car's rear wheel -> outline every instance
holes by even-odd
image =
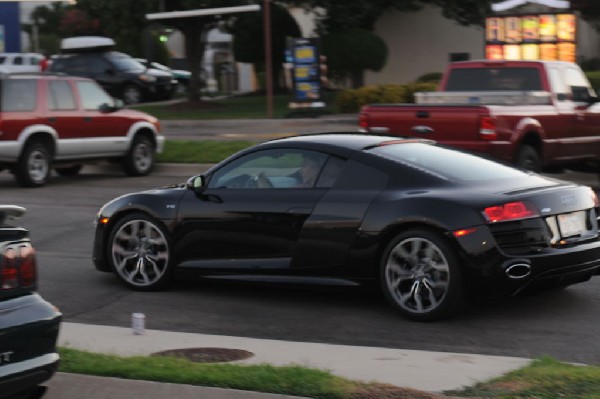
[[[125,173],[131,176],[143,176],[149,174],[154,164],[154,155],[155,151],[154,146],[151,140],[145,136],[138,135],[134,139],[127,155],[122,160],[122,166]]]
[[[432,321],[452,315],[462,306],[464,294],[461,273],[455,253],[449,244],[440,234],[424,229],[411,229],[400,234],[391,241],[384,252],[381,263],[381,286],[386,299],[405,316],[411,319],[421,321]]]
[[[56,167],[55,169],[57,173],[61,176],[74,176],[78,175],[82,168],[82,164],[76,164],[78,165],[74,165],[66,167]]]
[[[141,213],[135,213],[127,216],[120,220],[111,230],[108,243],[108,257],[112,269],[122,282],[133,289],[144,291],[156,290],[162,288],[169,283],[172,277],[171,248],[167,233],[157,220]]]
[[[124,87],[122,96],[124,103],[129,105],[132,104],[139,104],[142,100],[142,93],[141,89],[136,86],[132,84],[129,84]]]
[[[20,157],[14,170],[14,175],[18,184],[24,187],[40,187],[46,184],[50,174],[51,166],[51,153],[44,143],[40,141],[33,141],[26,145]]]

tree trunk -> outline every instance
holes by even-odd
[[[364,86],[364,71],[353,71],[350,76],[351,80],[351,84],[353,89],[357,89],[363,86]]]
[[[210,25],[197,18],[193,18],[181,26],[181,30],[184,36],[186,56],[189,62],[189,66],[191,74],[190,84],[188,94],[188,100],[191,102],[199,102],[201,99],[200,93],[201,85],[200,77],[201,65],[204,53],[205,45],[203,38],[204,29]]]

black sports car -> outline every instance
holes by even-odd
[[[36,293],[37,285],[37,265],[35,251],[30,240],[28,230],[14,225],[13,220],[25,213],[25,208],[11,205],[0,205],[0,398],[40,398],[47,388],[39,385],[50,379],[57,370],[60,358],[56,347],[62,315],[57,309]]]
[[[97,270],[114,272],[129,287],[140,290],[160,289],[176,275],[324,284],[352,284],[378,283],[391,304],[406,316],[418,320],[431,320],[446,316],[458,309],[466,294],[514,295],[527,289],[565,286],[587,280],[600,272],[600,246],[597,219],[598,199],[591,188],[540,176],[426,141],[356,134],[321,134],[279,139],[257,145],[233,155],[201,175],[191,177],[186,184],[125,195],[104,205],[97,214],[94,259]]]

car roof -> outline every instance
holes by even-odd
[[[390,136],[374,135],[355,132],[328,132],[326,133],[319,133],[302,135],[277,139],[267,142],[273,144],[304,144],[308,145],[315,144],[347,149],[348,150],[359,151],[366,148],[392,143],[414,142],[417,141],[421,142],[432,143],[430,140],[419,140]]]

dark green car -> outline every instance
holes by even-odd
[[[62,315],[56,308],[46,301],[37,292],[37,264],[35,251],[29,238],[29,233],[25,228],[13,226],[13,220],[26,212],[24,208],[11,205],[0,205],[0,398],[40,398],[46,389],[41,384],[50,379],[57,369],[59,362],[59,357],[56,347]]]

